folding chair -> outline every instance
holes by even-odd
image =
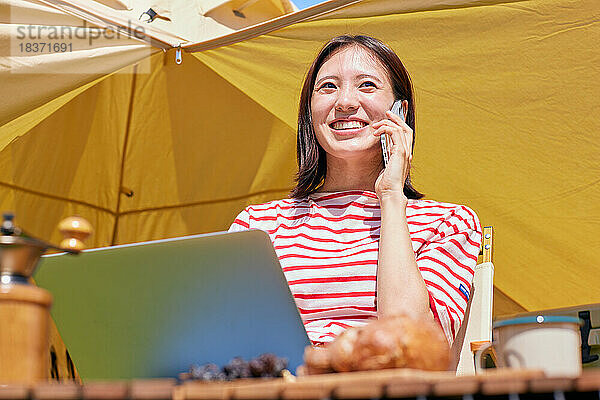
[[[475,269],[470,298],[465,313],[465,318],[452,347],[457,375],[475,375],[474,353],[484,344],[492,340],[492,316],[493,294],[493,283],[494,267],[492,262],[493,240],[493,230],[491,226],[483,227],[483,236],[482,249],[480,253],[480,260]]]

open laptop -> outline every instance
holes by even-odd
[[[237,355],[248,360],[268,351],[288,359],[290,371],[301,365],[304,347],[310,343],[269,237],[262,230],[232,233],[216,233],[88,250],[77,256],[63,254],[44,256],[34,278],[38,285],[50,291],[54,297],[52,316],[82,379],[119,379],[173,377],[188,370],[191,364],[214,363],[222,367]]]

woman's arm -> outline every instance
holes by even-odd
[[[393,145],[388,165],[376,180],[375,186],[381,209],[381,227],[379,249],[377,279],[377,297],[378,317],[399,313],[424,316],[437,319],[451,344],[462,323],[469,299],[474,271],[481,242],[481,230],[477,215],[465,206],[457,206],[447,214],[438,228],[436,238],[422,246],[418,257],[413,253],[406,215],[407,200],[403,192],[403,184],[406,179],[412,158],[412,129],[398,117],[388,111],[388,119],[372,124],[376,128],[375,135],[388,134],[392,139]]]
[[[416,262],[409,231],[406,214],[407,199],[403,191],[405,181],[408,175],[412,158],[412,129],[398,116],[388,111],[386,115],[388,118],[373,124],[376,136],[383,134],[389,135],[392,142],[391,152],[388,164],[376,181],[375,186],[381,209],[381,225],[379,247],[377,277],[377,303],[378,317],[382,317],[402,313],[421,318],[433,318],[429,303],[429,294]],[[408,110],[408,102],[403,100],[403,109]]]
[[[386,194],[380,198],[381,212],[381,226],[379,248],[377,278],[377,303],[378,317],[382,317],[402,313],[413,316],[433,318],[429,303],[429,295],[423,279],[418,269],[410,237],[406,214],[407,198],[403,195]]]

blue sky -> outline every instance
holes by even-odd
[[[292,0],[292,1],[299,9],[303,9],[315,4],[317,4],[325,0]]]

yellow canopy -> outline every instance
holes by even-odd
[[[310,9],[294,12],[220,36],[183,42],[183,63],[175,64],[175,50],[164,51],[183,31],[150,32],[154,40],[151,47],[126,37],[116,58],[102,52],[110,71],[77,79],[55,75],[39,76],[33,89],[19,90],[20,75],[2,72],[0,123],[0,208],[16,210],[18,222],[32,234],[57,242],[55,227],[60,218],[76,213],[88,218],[96,228],[93,247],[226,229],[243,206],[285,196],[292,186],[295,167],[295,128],[300,86],[309,64],[327,38],[341,34],[368,34],[384,40],[398,53],[412,75],[417,97],[417,135],[413,169],[414,185],[432,199],[467,204],[477,211],[483,224],[495,226],[496,316],[523,309],[529,310],[600,302],[600,274],[595,273],[600,207],[598,94],[600,87],[597,44],[600,11],[593,0],[539,0],[511,1],[473,0],[376,0],[357,2],[332,0]],[[149,60],[150,65],[130,65],[141,59]]]

